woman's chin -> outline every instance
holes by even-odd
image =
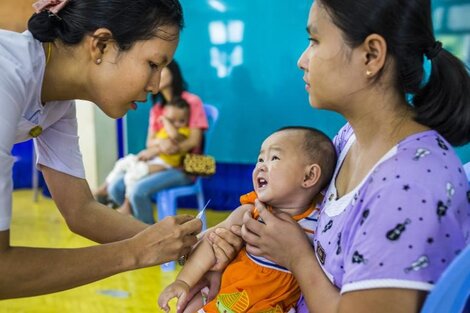
[[[317,103],[317,99],[310,93],[309,92],[309,96],[308,98],[310,106],[315,107],[316,107],[315,104]]]
[[[325,109],[325,106],[316,98],[315,98],[310,95],[309,98],[309,103],[312,108],[317,109]]]
[[[104,114],[105,113],[108,117],[115,119],[118,119],[123,117],[128,111],[129,110],[105,110],[102,108],[100,108]]]

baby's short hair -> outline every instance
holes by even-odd
[[[187,110],[189,113],[190,107],[190,106],[188,102],[184,99],[180,97],[176,97],[164,104],[164,108],[166,106],[173,106],[178,108]]]
[[[335,147],[329,137],[324,133],[316,128],[303,126],[288,126],[278,129],[276,132],[295,130],[304,132],[303,150],[310,162],[316,163],[320,166],[322,174],[319,181],[320,190],[324,189],[332,178],[335,168],[337,159]]]

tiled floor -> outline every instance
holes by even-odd
[[[66,313],[89,313],[124,312],[128,313],[135,312],[159,312],[156,302],[159,292],[174,279],[176,272],[162,272],[159,266],[120,274],[91,284],[70,290],[49,295],[0,301],[0,313],[8,313]],[[12,245],[43,247],[81,247],[95,244],[94,243],[70,232],[52,200],[41,196],[37,203],[32,202],[33,195],[30,190],[14,191],[13,198],[13,218],[11,230],[11,237]],[[227,216],[228,212],[216,212],[208,210],[207,216],[209,226],[213,225]],[[195,214],[194,210],[188,213]]]

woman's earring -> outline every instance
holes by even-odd
[[[98,64],[99,64],[103,61],[101,60],[103,59],[100,58],[96,59],[95,63]]]
[[[367,70],[366,72],[366,76],[369,76],[373,73],[371,71]]]

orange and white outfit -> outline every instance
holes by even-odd
[[[222,277],[221,288],[216,298],[204,306],[199,312],[216,313],[269,312],[276,313],[287,312],[295,305],[299,298],[301,293],[300,289],[292,273],[285,268],[274,263],[264,258],[251,255],[243,248],[236,257],[228,266],[224,272]],[[311,241],[313,242],[313,235],[316,228],[319,211],[312,205],[307,211],[302,214],[293,217],[301,226],[305,231]],[[241,204],[254,204],[256,197],[256,193],[252,192],[240,197]],[[262,222],[256,209],[252,216]]]

